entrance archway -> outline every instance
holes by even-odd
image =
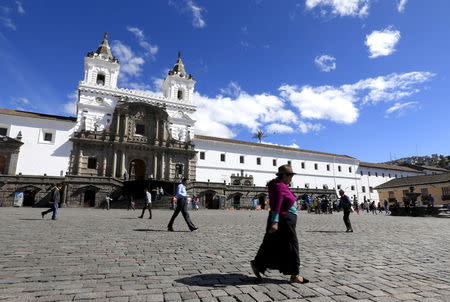
[[[84,193],[84,199],[83,206],[86,207],[95,207],[95,200],[96,192],[93,190],[86,190]]]
[[[258,196],[258,204],[262,207],[260,208],[264,210],[265,209],[266,195],[264,194],[262,194]]]
[[[146,169],[146,165],[144,161],[139,159],[135,159],[130,162],[129,172],[130,170],[130,177],[133,179],[145,179]]]
[[[204,200],[205,208],[210,209],[219,209],[219,201],[216,195],[217,193],[214,191],[208,191],[204,192]]]
[[[2,175],[7,174],[6,167],[6,157],[4,156],[0,156],[0,175]]]
[[[35,198],[36,192],[29,190],[28,190],[24,192],[23,206],[27,206],[32,207],[35,203]]]
[[[240,208],[241,202],[240,204],[241,195],[239,194],[235,194],[233,197],[233,205],[234,209],[239,210]]]

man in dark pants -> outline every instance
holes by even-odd
[[[168,231],[174,231],[173,228],[173,224],[175,219],[178,215],[181,212],[188,226],[191,231],[194,231],[198,229],[192,222],[190,219],[187,209],[188,205],[187,198],[186,185],[188,184],[188,180],[186,178],[182,178],[182,183],[178,185],[176,193],[177,203],[177,205],[174,213],[168,225]]]
[[[51,201],[49,202],[50,206],[50,209],[41,213],[42,218],[44,218],[47,213],[53,212],[52,216],[52,220],[57,220],[57,217],[60,199],[60,193],[61,185],[56,185],[53,191]]]
[[[349,216],[351,212],[351,206],[352,204],[348,196],[346,195],[345,195],[343,190],[339,190],[340,200],[340,205],[343,210],[344,214],[343,219],[347,229],[346,232],[353,232],[352,226],[350,221]]]
[[[144,188],[145,198],[145,202],[144,206],[142,210],[141,216],[139,216],[139,218],[143,218],[144,214],[145,214],[145,210],[148,209],[149,213],[150,214],[149,219],[152,219],[152,210],[151,212],[152,206],[152,198],[151,194],[148,190],[147,187],[145,190]]]

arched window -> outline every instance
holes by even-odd
[[[182,100],[183,98],[183,92],[180,88],[177,93],[177,96],[178,100]]]
[[[100,73],[98,74],[97,75],[97,82],[96,80],[97,85],[103,85],[101,86],[105,85],[105,75]]]

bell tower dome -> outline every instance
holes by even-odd
[[[98,48],[95,52],[89,52],[86,56],[84,62],[84,84],[104,86],[108,88],[117,88],[117,81],[120,67],[118,59],[112,55],[108,40],[108,34],[104,33],[104,38]]]
[[[177,61],[173,67],[168,73],[163,83],[163,91],[164,97],[169,100],[178,102],[182,103],[193,104],[192,96],[194,91],[195,82],[191,74],[186,73],[184,65],[181,58],[181,52],[179,52]]]

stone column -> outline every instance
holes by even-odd
[[[124,115],[124,139],[125,141],[128,135],[128,116],[126,115]]]
[[[111,177],[116,177],[116,173],[117,157],[117,151],[115,148],[113,151],[113,156],[112,169],[112,173]]]
[[[161,161],[160,165],[161,173],[161,179],[164,179],[165,175],[165,154],[163,151],[161,154]]]
[[[120,133],[120,123],[121,119],[119,114],[115,113],[116,124],[115,133],[117,137]]]
[[[107,154],[108,156],[107,150],[108,149],[104,148],[103,155],[103,171],[102,176],[106,176],[107,170],[106,172],[107,162]]]
[[[155,139],[156,143],[159,143],[160,139],[159,134],[159,122],[157,118],[155,120]]]
[[[68,184],[64,184],[63,189],[63,193],[64,191],[62,201],[64,207],[67,207],[67,202],[68,188],[69,188]]]
[[[78,154],[78,162],[77,171],[76,175],[80,175],[80,174],[82,170],[82,164],[83,152],[80,148]]]
[[[121,175],[123,175],[126,169],[126,163],[125,152],[126,151],[122,150],[121,166]]]
[[[158,156],[156,152],[154,152],[153,157],[153,174],[155,179],[158,179]]]

